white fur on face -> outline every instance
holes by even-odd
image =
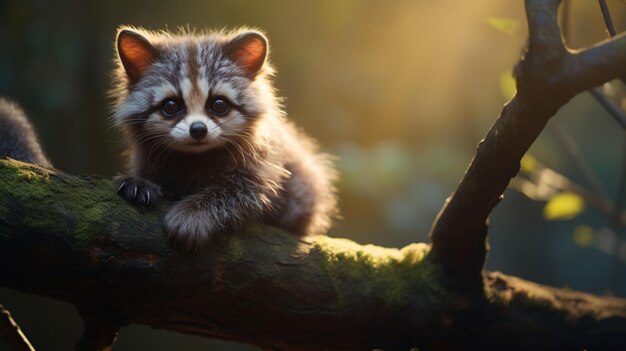
[[[190,114],[171,128],[170,135],[176,142],[173,146],[175,148],[182,151],[195,152],[202,152],[222,145],[225,141],[221,136],[223,133],[221,126],[217,125],[214,121],[202,114]],[[196,122],[203,123],[207,128],[207,135],[201,140],[194,139],[190,134],[190,126]]]
[[[163,82],[162,85],[153,88],[152,92],[153,100],[151,104],[156,105],[164,100],[169,97],[176,96],[177,92],[176,88],[172,84],[168,82]]]
[[[244,133],[244,128],[243,128],[246,123],[246,121],[244,117],[238,113],[234,114],[232,113],[222,121],[219,125],[222,132],[224,136],[242,136]]]
[[[218,96],[223,96],[232,102],[236,104],[241,104],[237,99],[239,94],[238,90],[235,89],[231,83],[227,82],[218,82],[213,89],[213,95]]]
[[[180,87],[187,109],[187,113],[192,114],[199,114],[203,113],[205,106],[209,93],[209,86],[207,80],[197,79],[194,86],[189,78],[186,77],[180,81]]]

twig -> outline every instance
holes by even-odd
[[[581,173],[590,187],[599,195],[608,198],[608,195],[601,182],[598,176],[589,163],[583,155],[580,149],[574,141],[572,137],[567,133],[558,121],[552,121],[549,127],[552,132],[572,161]]]
[[[620,125],[624,129],[626,129],[626,114],[618,107],[607,98],[602,91],[597,87],[590,89],[589,91],[592,95],[601,105]]]
[[[594,97],[625,130],[626,128],[626,116],[622,110],[608,99],[598,87],[589,90]],[[617,34],[612,20],[608,6],[605,0],[598,0],[598,1],[609,37],[613,37]],[[626,84],[623,78],[622,81]]]
[[[615,211],[615,206],[611,199],[607,196],[601,195],[582,186],[565,176],[543,165],[539,165],[537,170],[530,174],[529,179],[519,176],[511,180],[510,187],[511,188],[521,192],[525,195],[533,200],[540,201],[547,201],[555,193],[559,191],[572,192],[582,197],[589,206],[594,208],[608,218],[614,215]],[[626,225],[626,212],[621,212],[617,219],[622,225]],[[548,192],[542,185],[546,186],[554,191]]]
[[[614,36],[616,35],[616,31],[612,21],[606,0],[598,0],[602,13],[605,24],[610,37]]]
[[[15,351],[34,351],[33,347],[25,335],[22,331],[19,326],[11,316],[10,312],[4,308],[4,306],[0,305],[0,333],[2,336],[12,348]]]

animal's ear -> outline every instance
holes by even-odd
[[[119,57],[131,83],[138,81],[143,74],[150,66],[156,57],[157,51],[145,37],[134,31],[128,29],[124,29],[119,32],[117,38],[117,49]]]
[[[262,33],[254,31],[249,31],[238,35],[224,46],[224,53],[239,66],[243,69],[246,76],[250,79],[254,79],[263,65],[267,56],[268,44],[266,37]]]

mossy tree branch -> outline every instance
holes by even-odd
[[[161,222],[167,203],[154,210],[144,210],[128,205],[117,196],[110,181],[99,177],[78,177],[12,160],[0,161],[0,285],[73,303],[89,321],[89,336],[80,344],[81,350],[107,350],[119,326],[132,322],[181,332],[242,341],[275,350],[366,350],[374,348],[393,350],[482,347],[487,348],[537,348],[537,336],[546,341],[546,347],[609,348],[626,342],[626,301],[545,287],[496,273],[486,274],[485,287],[479,295],[466,295],[447,287],[442,267],[430,258],[428,244],[413,244],[401,249],[390,249],[320,236],[301,239],[269,227],[253,226],[220,238],[204,252],[188,255],[170,248],[162,231]]]

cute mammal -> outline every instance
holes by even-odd
[[[120,28],[117,39],[118,67],[115,78],[115,123],[124,131],[129,143],[129,175],[115,178],[119,193],[129,202],[147,206],[165,194],[176,201],[165,216],[165,230],[173,242],[189,251],[200,250],[214,234],[225,233],[253,220],[276,226],[296,234],[323,233],[329,228],[332,219],[337,213],[337,202],[333,182],[335,173],[328,156],[318,152],[315,143],[286,119],[270,81],[273,70],[267,59],[269,49],[267,39],[261,32],[247,29],[203,34],[180,34],[158,33],[132,28]]]

